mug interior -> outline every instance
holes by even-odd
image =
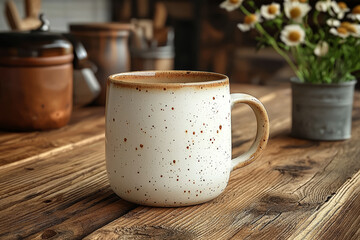
[[[142,84],[150,84],[154,85],[159,84],[181,85],[184,84],[189,85],[195,84],[214,83],[228,81],[228,77],[222,74],[209,72],[193,71],[140,71],[136,72],[130,72],[111,75],[109,78],[109,80],[115,83]]]

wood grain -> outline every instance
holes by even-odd
[[[75,110],[72,116],[70,123],[66,126],[58,130],[46,131],[28,132],[24,133],[20,132],[0,132],[0,167],[17,161],[36,156],[40,154],[54,150],[55,151],[60,148],[97,135],[104,134],[105,119],[104,118],[104,107],[93,107],[91,108],[83,108]]]
[[[359,143],[360,139],[360,93],[356,95],[353,119],[353,136],[349,141],[329,142],[321,142],[296,139],[290,137],[290,90],[286,88],[265,88],[255,87],[245,88],[246,92],[260,98],[268,110],[271,126],[271,137],[269,144],[262,157],[246,167],[233,171],[227,189],[219,197],[205,204],[179,208],[154,208],[138,206],[121,200],[110,189],[106,177],[103,134],[104,126],[103,108],[86,109],[74,114],[74,119],[67,129],[40,133],[8,133],[0,136],[0,142],[8,144],[6,148],[0,145],[8,157],[1,155],[0,178],[0,239],[193,239],[304,239],[359,239],[360,179]],[[254,136],[256,122],[252,112],[247,106],[238,105],[233,111],[233,156],[247,150]],[[243,87],[236,85],[232,92],[244,92]],[[59,141],[59,145],[46,144]],[[11,146],[18,146],[10,151]]]
[[[339,188],[337,192],[329,196],[326,203],[315,213],[304,222],[296,231],[291,238],[296,239],[360,239],[360,170],[354,176],[346,181],[344,185]],[[355,211],[350,214],[348,213],[351,211]]]
[[[92,115],[88,109],[80,109],[74,115],[72,122],[65,128],[54,131],[34,133],[12,133],[4,134],[0,139],[9,146],[2,146],[5,150],[12,146],[20,149],[16,151],[5,151],[12,160],[0,167],[0,217],[5,220],[0,221],[0,239],[24,238],[29,239],[44,239],[52,237],[63,239],[75,239],[84,237],[99,228],[133,209],[137,206],[124,201],[117,197],[109,188],[105,172],[104,139],[104,118],[102,114],[103,108],[95,108]],[[263,94],[272,90],[255,87],[249,90],[252,95]],[[238,106],[238,114],[242,114],[246,106]],[[61,144],[53,144],[53,142],[61,140]],[[240,142],[244,136],[237,136]],[[251,122],[249,126],[255,126],[255,122]],[[267,100],[274,100],[272,97]]]
[[[213,201],[201,205],[185,208],[172,208],[168,209],[140,207],[123,216],[89,235],[84,239],[229,239],[290,239],[295,230],[304,224],[322,209],[323,205],[329,202],[339,188],[360,169],[358,141],[360,141],[360,118],[359,103],[357,102],[354,112],[354,124],[353,138],[347,141],[339,142],[319,142],[294,139],[288,136],[289,125],[280,125],[274,130],[280,134],[273,137],[262,158],[243,168],[233,172],[228,186],[225,192]],[[351,235],[358,228],[343,228],[340,237]],[[277,96],[276,101],[290,101],[287,97]],[[355,200],[348,201],[350,205],[359,204],[355,202],[358,194],[354,193]],[[273,110],[272,105],[268,109],[271,115]],[[327,231],[328,236],[336,236],[336,234],[331,235],[331,231]],[[358,219],[355,212],[353,219]],[[343,217],[340,215],[335,220]],[[276,105],[275,101],[270,103]],[[323,229],[321,225],[317,227]]]
[[[59,238],[77,238],[89,233],[127,212],[135,206],[118,198],[109,188],[105,171],[104,148],[104,141],[102,139],[97,141],[60,154],[30,162],[22,162],[10,168],[0,169],[0,214],[1,218],[0,225],[0,239],[25,238],[33,239],[41,237],[55,231],[52,229],[56,226],[56,233]]]

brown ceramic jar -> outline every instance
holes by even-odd
[[[54,129],[59,128],[67,124],[70,118],[72,109],[72,98],[73,52],[71,43],[60,35],[47,32],[35,32],[12,32],[0,33],[0,128],[4,130],[21,131]]]
[[[98,68],[95,74],[101,86],[101,93],[95,101],[96,104],[101,105],[105,105],[106,93],[106,81],[109,75],[116,73],[126,72],[130,71],[130,56],[128,40],[131,28],[131,24],[119,23],[83,23],[79,24],[71,24],[70,27],[71,34],[77,38],[84,46],[88,54],[89,58]]]

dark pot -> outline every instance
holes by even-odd
[[[333,84],[318,84],[302,83],[295,79],[291,79],[292,93],[292,127],[291,134],[295,137],[313,140],[342,140],[349,139],[351,135],[352,112],[354,91],[354,87],[357,81],[353,81]]]

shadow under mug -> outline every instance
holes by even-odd
[[[215,73],[190,71],[149,71],[145,72],[131,72],[112,75],[108,78],[106,104],[106,161],[107,173],[111,188],[119,196],[125,200],[143,205],[168,207],[194,205],[208,201],[215,198],[224,191],[228,183],[230,173],[233,169],[247,165],[258,157],[264,149],[267,143],[269,135],[269,120],[265,109],[259,100],[249,95],[240,93],[230,94],[229,81],[227,76]],[[254,112],[257,120],[257,132],[254,142],[248,151],[232,160],[231,123],[231,109],[235,103],[244,103],[250,106]]]

